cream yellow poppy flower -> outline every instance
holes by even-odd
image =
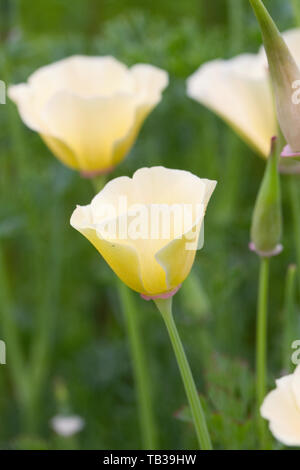
[[[205,63],[192,75],[187,80],[187,95],[213,111],[223,119],[253,148],[260,154],[267,158],[270,151],[270,142],[272,137],[277,134],[277,121],[266,55],[262,46],[258,54],[242,54],[228,60],[215,60]],[[289,48],[296,62],[300,65],[300,29],[296,28],[283,33],[283,37]]]
[[[130,68],[110,56],[97,57],[83,56],[73,56],[39,69],[30,76],[27,83],[10,86],[8,92],[9,96],[17,105],[21,118],[29,128],[39,133],[56,157],[69,167],[80,171],[87,175],[109,171],[125,157],[133,144],[140,128],[146,117],[160,101],[162,92],[168,84],[168,74],[164,71],[148,64],[137,64]]]
[[[217,182],[197,177],[188,171],[169,169],[162,167],[141,168],[131,177],[120,177],[110,181],[88,206],[78,206],[73,213],[70,222],[72,226],[80,232],[93,244],[120,279],[133,290],[150,297],[174,293],[187,276],[193,264],[206,207]]]
[[[267,70],[261,56],[254,54],[243,54],[228,60],[215,60],[202,65],[187,81],[187,95],[199,102],[213,111],[226,121],[251,147],[265,157],[269,156],[271,137],[276,135],[276,119],[271,90]]]
[[[270,392],[266,397],[261,407],[261,416],[269,421],[269,426],[272,433],[276,439],[288,446],[300,446],[300,365],[298,365],[293,374],[283,377],[276,381],[276,389]]]

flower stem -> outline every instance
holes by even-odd
[[[157,436],[153,413],[151,395],[151,389],[146,359],[142,339],[139,318],[139,312],[137,312],[131,292],[123,283],[118,282],[119,294],[122,305],[127,327],[129,341],[133,368],[136,386],[140,422],[143,448],[149,450],[153,450],[157,449]]]
[[[48,274],[46,287],[43,289],[40,301],[38,316],[36,320],[36,333],[32,341],[31,358],[31,374],[30,381],[31,387],[32,415],[32,431],[36,431],[39,409],[42,396],[51,363],[51,349],[53,338],[53,333],[57,317],[59,293],[61,284],[62,264],[62,260],[63,256],[61,248],[63,244],[62,239],[63,216],[62,209],[62,201],[52,195],[53,207],[51,213],[51,226],[49,230],[49,235],[47,255]]]
[[[296,251],[297,262],[298,270],[298,276],[299,294],[300,292],[300,275],[299,277],[300,269],[300,204],[299,197],[300,197],[298,189],[299,180],[299,176],[295,175],[290,175],[288,183],[289,183],[289,190],[290,202],[292,214],[294,234],[294,240]]]
[[[291,0],[292,8],[293,6],[293,11],[294,13],[296,26],[299,26],[300,24],[300,7],[299,0]]]
[[[119,295],[121,302],[126,322],[132,363],[135,380],[142,440],[143,449],[152,450],[157,449],[157,435],[152,405],[151,383],[147,371],[147,362],[140,329],[139,320],[139,312],[137,312],[131,292],[122,282],[118,282]],[[107,181],[107,175],[101,175],[91,180],[94,190],[96,194],[102,190]]]
[[[256,383],[257,405],[257,415],[260,444],[263,449],[266,445],[266,424],[260,415],[260,407],[266,395],[266,358],[267,324],[267,301],[268,295],[269,273],[269,258],[261,258],[260,261],[259,286],[258,291],[257,318],[256,354]]]
[[[13,317],[13,306],[8,283],[2,247],[0,246],[0,296],[1,300],[0,317],[0,324],[3,336],[0,338],[6,342],[8,366],[11,372],[12,376],[13,385],[20,410],[24,417],[27,413],[23,411],[27,404],[28,389],[27,384],[27,378],[23,355],[20,344],[17,326]]]
[[[172,298],[164,300],[160,299],[154,301],[162,315],[167,328],[174,351],[183,382],[190,407],[196,432],[199,444],[202,450],[212,450],[212,445],[206,422],[204,412],[200,400],[185,352],[175,324],[172,312]]]
[[[283,330],[283,334],[282,365],[284,370],[288,373],[292,372],[293,366],[291,360],[291,346],[294,338],[295,324],[295,276],[297,267],[293,264],[288,267],[286,278],[285,292],[284,307]]]

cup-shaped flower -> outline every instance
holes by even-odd
[[[96,57],[84,56],[73,56],[36,70],[29,78],[27,83],[10,86],[8,92],[11,99],[16,103],[22,119],[29,128],[38,132],[56,157],[68,166],[87,175],[95,173],[108,172],[124,158],[133,144],[140,128],[146,117],[160,101],[162,92],[168,84],[168,76],[166,72],[151,65],[139,64],[129,68],[111,56]]]
[[[262,57],[257,54],[243,54],[228,60],[215,60],[204,64],[192,75],[187,80],[187,95],[196,100],[216,113],[223,119],[256,151],[266,158],[269,153],[271,137],[276,134],[276,119],[267,68]]]
[[[267,395],[261,407],[261,413],[262,417],[268,420],[270,429],[275,438],[284,444],[290,446],[300,446],[300,365],[298,365],[293,374],[288,375],[281,378],[276,381],[276,388]]]
[[[132,177],[120,177],[110,181],[94,198],[90,205],[77,207],[71,216],[71,225],[80,232],[93,244],[120,279],[131,288],[145,296],[151,297],[172,294],[187,276],[193,264],[199,240],[206,207],[216,185],[215,181],[200,178],[187,171],[170,169],[162,167],[140,168]]]
[[[300,71],[292,54],[283,38],[280,34],[276,26],[261,0],[249,0],[252,6],[258,20],[261,30],[266,53],[268,58],[269,67],[275,95],[278,120],[283,133],[288,144],[281,156],[293,156],[300,155],[300,110],[299,103]]]

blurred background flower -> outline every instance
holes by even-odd
[[[281,378],[276,381],[276,388],[267,395],[261,408],[261,415],[269,421],[270,429],[276,439],[289,446],[300,446],[300,366],[298,365],[293,374],[288,375]]]
[[[161,99],[161,93],[168,83],[167,73],[153,66],[138,64],[129,69],[114,58],[109,56],[100,57],[74,56],[41,68],[33,73],[26,84],[11,86],[8,91],[9,96],[17,105],[21,116],[26,125],[33,130],[38,132],[56,156],[69,167],[79,170],[85,176],[93,176],[98,173],[109,173],[127,154],[144,120]]]

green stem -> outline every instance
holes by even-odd
[[[218,211],[218,219],[222,225],[226,225],[232,221],[233,214],[235,214],[235,208],[238,201],[241,179],[240,175],[244,164],[241,155],[240,147],[241,143],[238,137],[233,134],[229,133],[225,137],[224,153],[225,153],[225,175],[220,184],[220,191],[223,193],[219,200]],[[229,29],[230,33],[228,39],[228,48],[232,56],[238,53],[243,49],[244,35],[244,28],[243,28],[245,13],[245,4],[243,1],[227,0],[227,11],[229,22]],[[222,184],[227,181],[231,181],[231,185]]]
[[[61,281],[62,259],[62,255],[61,248],[63,244],[62,239],[63,216],[62,211],[62,201],[53,198],[53,207],[50,220],[52,221],[49,231],[50,237],[48,250],[44,250],[47,254],[46,261],[48,268],[48,274],[46,288],[42,293],[39,314],[37,318],[36,331],[32,344],[31,357],[31,384],[32,420],[32,431],[36,430],[39,406],[45,383],[49,370],[51,355],[51,345],[56,318],[56,313],[58,310],[58,298]]]
[[[286,277],[285,294],[284,307],[283,330],[283,347],[282,354],[283,352],[282,362],[283,368],[287,373],[292,372],[291,352],[291,346],[294,338],[295,326],[295,279],[296,269],[297,269],[295,265],[289,265]]]
[[[132,363],[134,373],[137,395],[142,441],[144,449],[151,450],[157,449],[157,436],[153,413],[151,395],[151,387],[144,347],[142,339],[139,317],[139,313],[136,308],[131,292],[123,283],[118,282],[119,294],[127,327]]]
[[[296,254],[298,270],[298,282],[299,294],[300,292],[300,275],[299,277],[300,269],[300,206],[298,186],[299,184],[299,177],[296,175],[290,175],[288,183],[289,187],[289,192],[293,223],[294,237],[294,241],[296,250]]]
[[[175,324],[172,312],[172,298],[164,300],[155,300],[157,307],[161,313],[167,328],[174,351],[183,382],[190,407],[196,432],[199,444],[202,450],[212,450],[212,445],[206,422],[204,413],[191,371],[184,349]]]
[[[138,406],[143,448],[149,450],[155,450],[157,447],[157,435],[152,406],[151,393],[151,384],[147,372],[147,364],[145,352],[143,345],[141,332],[139,322],[139,312],[137,312],[130,290],[122,283],[118,282],[119,295],[122,305],[127,327],[134,376],[135,378]],[[96,193],[102,190],[107,180],[107,175],[101,175],[92,179],[91,182]]]
[[[266,354],[267,332],[267,307],[269,276],[269,258],[261,258],[260,261],[259,286],[258,291],[257,318],[256,354],[256,377],[257,411],[258,426],[260,442],[262,448],[266,447],[266,424],[260,415],[260,408],[265,397],[266,393]]]
[[[291,0],[291,2],[293,9],[295,18],[296,26],[299,26],[300,24],[300,5],[299,0]]]
[[[4,258],[1,245],[0,247],[0,296],[1,300],[0,309],[0,316],[3,335],[1,339],[5,341],[7,352],[7,366],[11,372],[13,384],[18,403],[22,412],[27,403],[28,390],[25,370],[25,366],[22,354],[17,327],[16,323],[13,317],[13,306],[6,273]]]
[[[228,0],[228,5],[229,29],[230,33],[229,38],[229,46],[231,55],[238,53],[243,46],[245,31],[244,32],[245,12],[245,2],[242,1],[236,2],[236,0]]]

